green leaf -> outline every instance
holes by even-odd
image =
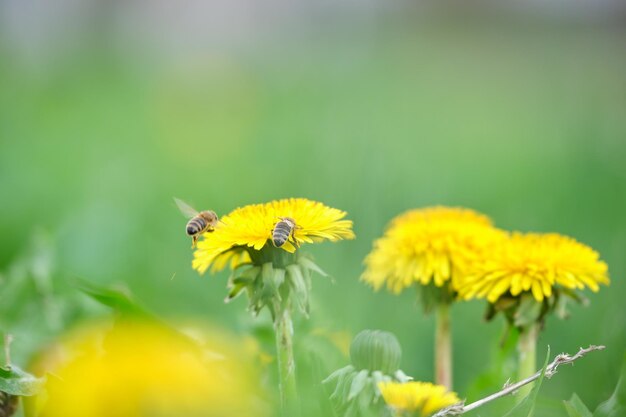
[[[574,393],[573,393],[569,401],[564,400],[564,405],[569,417],[592,417],[592,413],[585,405],[579,397]]]
[[[593,417],[619,417],[626,414],[626,356],[625,354],[622,364],[620,375],[615,390],[609,399],[599,405],[593,414]]]
[[[541,387],[544,378],[550,355],[550,349],[548,346],[548,349],[540,377],[534,382],[534,385],[530,393],[518,404],[503,417],[532,417],[535,411],[535,407],[539,391]]]
[[[4,392],[11,395],[20,396],[31,396],[37,394],[43,387],[45,380],[44,378],[38,378],[22,370],[18,366],[10,365],[12,366],[0,367],[0,391]]]
[[[102,286],[86,280],[76,278],[75,283],[78,289],[100,303],[115,310],[120,313],[130,315],[138,316],[142,317],[151,316],[143,307],[139,306],[137,302],[133,300],[128,290],[124,289],[119,289]]]

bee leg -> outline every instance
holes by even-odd
[[[295,237],[295,233],[293,233],[292,232],[291,237],[293,241],[293,244],[297,250],[298,248],[299,250],[300,246],[298,242]]]
[[[192,249],[194,249],[196,247],[196,243],[198,239],[196,235],[192,236]]]

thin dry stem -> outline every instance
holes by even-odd
[[[541,377],[542,370],[538,370],[534,375],[513,384],[505,384],[502,390],[467,405],[462,403],[451,406],[441,410],[431,417],[443,417],[460,415],[479,407],[494,400],[513,393],[523,386],[535,381]],[[550,378],[556,374],[559,366],[565,364],[570,364],[592,351],[603,350],[605,346],[590,345],[588,348],[580,348],[578,352],[573,356],[565,353],[558,354],[553,361],[547,365],[545,372],[545,377]]]

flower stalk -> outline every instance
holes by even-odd
[[[293,350],[293,325],[289,308],[285,308],[276,316],[274,324],[279,376],[279,387],[281,403],[283,409],[285,413],[289,412],[290,416],[294,414],[298,403],[295,374],[295,364]]]
[[[445,386],[447,389],[452,390],[452,354],[451,333],[450,304],[446,303],[440,303],[437,308],[436,313],[435,349],[435,380],[436,384]]]
[[[519,363],[518,364],[518,379],[523,380],[533,375],[536,369],[536,348],[539,331],[539,324],[535,322],[523,328],[520,333],[518,344]],[[524,398],[530,391],[530,386],[526,386],[520,389],[520,394],[517,398],[520,400]]]

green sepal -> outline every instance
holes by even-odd
[[[30,396],[35,395],[41,391],[45,382],[45,378],[38,378],[31,374],[24,371],[18,367],[11,364],[10,366],[0,367],[0,391],[16,396]]]
[[[249,286],[253,284],[258,275],[259,275],[260,269],[259,267],[252,267],[246,269],[237,275],[234,273],[240,270],[236,268],[231,275],[228,284],[229,292],[224,302],[228,303],[241,294],[243,290],[249,288]]]
[[[516,327],[523,328],[527,327],[539,321],[540,317],[541,317],[543,304],[538,302],[529,294],[525,294],[521,296],[520,302],[513,316],[513,323]]]
[[[247,284],[243,284],[239,283],[237,284],[233,284],[229,291],[227,296],[224,300],[225,303],[227,303],[238,297],[243,291],[243,290],[247,288]]]
[[[297,261],[303,269],[307,269],[311,271],[313,271],[324,277],[329,277],[329,275],[324,271],[314,262],[309,258],[308,257],[303,255],[299,257]]]
[[[286,267],[287,275],[287,280],[291,288],[297,306],[301,313],[307,318],[309,314],[309,292],[307,283],[300,267],[294,264]]]
[[[273,278],[275,286],[279,289],[283,285],[285,281],[285,277],[286,273],[285,269],[279,268],[275,268]]]
[[[322,384],[327,384],[339,379],[343,377],[349,373],[354,372],[355,368],[351,365],[348,365],[344,367],[337,370],[332,373],[322,381]]]
[[[372,375],[373,381],[376,387],[374,394],[374,402],[377,402],[378,400],[381,396],[380,390],[378,389],[378,385],[383,382],[388,382],[392,379],[388,376],[384,375],[381,371],[377,370],[373,372],[372,371]]]
[[[331,394],[330,399],[334,401],[338,401],[343,402],[347,395],[351,386],[353,380],[356,374],[355,372],[350,372],[343,377],[339,379],[335,389],[333,393]]]
[[[353,399],[358,395],[359,395],[364,388],[368,380],[369,371],[364,369],[358,372],[355,377],[351,385],[349,393],[347,399],[349,401]]]
[[[399,382],[405,383],[410,381],[414,379],[413,378],[406,375],[402,370],[398,369],[394,374],[395,379]]]
[[[261,274],[263,282],[263,286],[262,295],[263,301],[266,305],[270,303],[275,296],[280,303],[281,299],[280,295],[278,292],[278,288],[276,284],[273,264],[271,262],[267,262],[261,266]]]
[[[503,417],[532,417],[534,414],[537,398],[544,378],[550,355],[550,349],[548,346],[546,357],[541,372],[540,377],[535,381],[532,389],[528,395],[518,404]]]
[[[577,394],[573,393],[570,400],[563,400],[564,405],[569,417],[593,417],[591,412],[577,395]]]
[[[568,307],[569,298],[560,293],[556,293],[554,298],[555,300],[552,307],[557,317],[563,320],[569,318],[570,314]]]
[[[433,281],[426,285],[417,284],[418,299],[421,305],[425,314],[429,314],[437,308],[441,303],[448,304],[454,300],[454,296],[447,282],[441,287],[436,286]]]

